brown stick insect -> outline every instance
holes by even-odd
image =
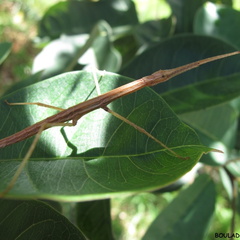
[[[37,102],[29,103],[9,103],[6,98],[6,104],[11,105],[36,105],[56,109],[60,112],[28,127],[12,135],[0,140],[0,148],[3,148],[36,135],[27,153],[23,159],[20,165],[6,189],[0,194],[0,197],[2,197],[11,190],[32,154],[39,139],[42,132],[45,130],[54,126],[75,126],[78,120],[84,115],[97,109],[101,108],[135,128],[139,131],[151,138],[176,157],[187,160],[187,157],[183,157],[179,155],[174,151],[159,140],[157,139],[141,127],[138,126],[122,116],[108,108],[107,105],[117,99],[137,91],[145,87],[153,86],[160,83],[167,81],[175,76],[212,61],[232,56],[240,53],[240,50],[235,52],[229,53],[204,59],[172,69],[160,70],[150,75],[146,76],[134,81],[114,89],[89,100],[80,103],[67,109],[64,109]]]

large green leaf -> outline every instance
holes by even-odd
[[[237,51],[234,47],[218,39],[206,36],[200,36],[189,34],[185,34],[184,35],[180,35],[168,39],[145,51],[134,59],[128,66],[121,71],[121,74],[136,79],[150,74],[160,69],[170,69],[189,63],[206,58],[229,52]],[[211,80],[218,77],[224,77],[240,72],[240,55],[237,55],[230,58],[227,58],[207,64],[175,77],[171,80],[159,85],[154,86],[153,88],[157,93],[162,93],[192,84],[203,81]],[[185,99],[186,95],[183,95],[183,99]],[[180,102],[182,99],[178,98]]]
[[[238,112],[231,105],[227,106],[229,100],[236,98],[240,93],[239,84],[240,54],[236,56],[213,62],[178,76],[167,82],[153,87],[154,90],[162,95],[162,96],[178,114],[182,114],[181,119],[195,128],[200,136],[201,142],[208,146],[219,145],[226,155],[217,154],[213,161],[212,155],[205,155],[204,158],[211,158],[211,162],[221,164],[227,160],[227,148],[233,147],[235,143]],[[189,35],[182,35],[167,40],[146,51],[137,57],[120,73],[135,78],[149,74],[159,69],[167,69],[175,67],[211,56],[218,55],[225,52],[232,52],[236,50],[230,45],[222,41],[210,37]]]
[[[134,25],[138,23],[135,7],[133,2],[129,0],[122,0],[100,1],[79,1],[73,0],[58,3],[50,8],[45,14],[42,20],[40,21],[39,32],[40,37],[44,37],[57,38],[63,33],[68,35],[88,33],[91,31],[93,27],[98,21],[103,20],[107,21],[111,27],[117,27],[121,26]]]
[[[209,2],[203,6],[197,13],[194,20],[194,32],[198,34],[205,35],[213,36],[222,39],[227,42],[235,46],[239,49],[240,47],[240,35],[239,31],[235,31],[237,30],[240,24],[240,12],[231,8],[232,7],[227,7],[223,5],[217,5]]]
[[[164,239],[173,240],[177,239],[182,240],[193,240],[191,239],[200,240],[205,239],[205,234],[209,227],[210,222],[214,212],[216,195],[213,181],[206,175],[202,175],[189,187],[185,190],[180,193],[163,211],[155,220],[150,227],[143,238],[143,240],[160,240]]]
[[[196,134],[178,119],[165,102],[151,89],[147,88],[115,101],[109,107],[145,129],[181,156],[190,158],[185,160],[178,158],[142,133],[138,131],[100,109],[88,114],[80,119],[76,127],[52,128],[43,133],[30,161],[9,195],[13,197],[42,197],[52,199],[80,200],[101,198],[114,195],[121,192],[131,192],[156,189],[172,182],[190,170],[197,162],[204,152],[208,152],[210,149],[201,145]],[[9,106],[4,102],[5,98],[10,102],[42,102],[66,108],[90,98],[96,95],[92,72],[73,72],[61,75],[21,89],[10,94],[1,99],[0,111],[1,125],[0,138],[6,137],[54,113],[54,111],[36,106]],[[4,190],[20,163],[31,143],[31,139],[0,149],[1,160],[0,165],[0,189]],[[124,84],[130,80],[121,76],[108,73],[101,73],[105,75],[101,78],[100,85],[102,92],[106,92],[118,86]]]
[[[80,240],[87,239],[80,231],[79,229],[72,224],[63,216],[48,205],[42,202],[38,201],[22,201],[4,200],[0,200],[0,209],[1,207],[0,216],[0,239],[17,239],[22,240],[31,239],[40,240],[45,239],[58,240],[63,239]]]
[[[240,86],[239,82],[240,78],[240,72],[232,75],[224,77],[220,77],[207,80],[191,84],[185,87],[179,88],[172,91],[165,92],[161,95],[172,108],[176,113],[181,114],[188,112],[195,111],[208,108],[212,106],[221,104],[233,99],[240,95]]]

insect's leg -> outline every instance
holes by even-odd
[[[66,110],[62,108],[61,108],[46,104],[38,102],[25,102],[13,103],[9,103],[6,99],[5,102],[9,105],[35,105],[48,108],[54,109],[60,111]]]
[[[20,175],[22,171],[26,165],[32,154],[42,133],[45,129],[46,128],[57,126],[73,126],[76,124],[72,123],[46,123],[42,125],[35,137],[29,149],[19,166],[17,170],[12,178],[10,182],[4,191],[0,193],[0,198],[2,198],[12,189]]]
[[[108,108],[107,106],[101,108],[103,109],[114,116],[128,124],[149,137],[159,144],[164,148],[166,149],[175,156],[181,159],[187,159],[187,157],[183,157],[179,155],[156,138],[141,127],[140,127],[124,117]],[[96,72],[97,71],[93,71],[93,76],[97,91],[98,95],[102,94],[100,92],[99,83],[97,79]]]
[[[113,111],[107,107],[103,107],[103,109],[117,118],[123,121],[133,127],[140,132],[146,135],[150,138],[152,139],[159,144],[164,148],[166,149],[175,156],[181,159],[188,159],[185,157],[183,157],[179,155],[174,151],[167,146],[159,140],[149,133],[144,129],[141,127],[140,127],[124,117]]]
[[[98,69],[94,68],[92,68],[92,73],[96,89],[98,95],[101,95],[101,91],[99,85],[99,84],[102,79],[103,76],[104,78],[105,71],[99,71]],[[100,77],[98,80],[97,73],[98,72],[100,73]]]
[[[95,70],[97,69],[93,69],[92,71],[95,84],[98,96],[99,95],[101,95],[101,92],[98,79],[97,78],[96,71]]]

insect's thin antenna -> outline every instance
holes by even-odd
[[[9,103],[6,99],[5,102],[9,105],[35,105],[47,108],[55,109],[56,110],[61,111],[65,110],[65,109],[50,105],[38,102],[25,102],[13,103]]]

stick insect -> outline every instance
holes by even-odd
[[[224,54],[208,58],[191,63],[172,69],[160,70],[150,75],[146,76],[134,81],[114,89],[89,100],[80,103],[67,109],[56,107],[42,103],[37,102],[27,103],[8,103],[6,99],[6,104],[11,105],[36,105],[44,107],[56,109],[60,112],[28,127],[12,135],[0,140],[0,148],[3,148],[36,135],[29,149],[6,189],[0,194],[0,198],[4,196],[11,190],[31,156],[40,137],[41,133],[45,130],[54,126],[75,126],[80,118],[86,114],[100,108],[104,109],[104,110],[135,128],[139,131],[151,138],[164,148],[171,154],[178,158],[188,159],[179,155],[174,151],[159,140],[143,129],[117,113],[108,108],[107,105],[117,99],[137,91],[145,87],[153,86],[160,83],[167,81],[175,76],[212,61],[228,57],[239,54],[240,51]]]

